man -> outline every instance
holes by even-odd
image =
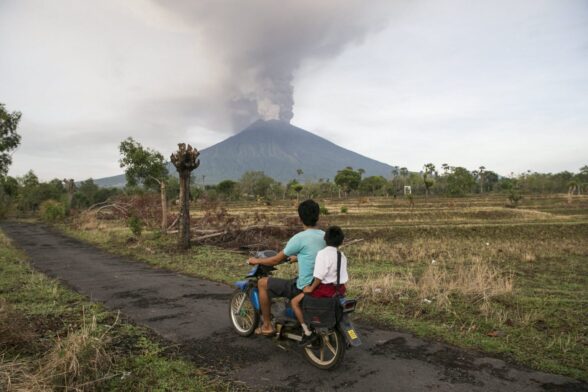
[[[288,257],[294,262],[298,262],[298,277],[290,280],[276,278],[272,277],[262,278],[258,281],[258,286],[262,317],[262,326],[256,330],[256,333],[266,336],[273,336],[275,332],[270,320],[271,308],[271,298],[280,297],[286,297],[290,299],[302,292],[303,288],[311,284],[313,280],[314,265],[317,252],[326,247],[323,231],[317,228],[320,212],[320,206],[312,200],[305,200],[298,207],[298,213],[304,227],[303,231],[293,236],[288,242],[285,248],[275,256],[263,259],[251,258],[247,262],[252,265],[260,264],[269,266],[273,266],[278,264]]]

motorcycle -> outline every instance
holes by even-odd
[[[336,368],[343,360],[347,348],[361,346],[361,340],[348,315],[356,309],[356,300],[341,297],[340,302],[340,315],[336,324],[333,328],[316,328],[313,332],[317,335],[310,343],[303,347],[304,356],[312,365],[320,369],[329,370]],[[261,316],[259,293],[257,283],[260,278],[269,276],[277,269],[273,266],[255,265],[243,280],[234,283],[237,288],[231,297],[229,309],[231,323],[236,333],[244,337],[252,335],[256,328],[260,326]],[[302,327],[296,318],[288,299],[280,309],[280,304],[272,300],[272,323],[276,331],[275,340],[287,339],[300,342],[303,337]],[[255,253],[255,258],[268,258],[276,255],[276,251],[266,250]]]

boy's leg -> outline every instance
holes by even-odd
[[[312,332],[306,324],[305,324],[300,304],[304,296],[304,293],[300,293],[295,297],[291,301],[291,305],[297,319],[300,323],[304,333],[305,337],[310,337],[312,334]],[[304,344],[308,344],[308,338],[305,338],[299,343]]]
[[[304,293],[300,293],[291,300],[291,305],[296,317],[300,324],[304,324],[303,314],[301,308],[300,303],[303,297],[304,297]]]

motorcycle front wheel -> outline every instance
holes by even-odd
[[[317,340],[304,348],[304,354],[308,361],[314,366],[320,369],[327,370],[331,370],[337,367],[342,361],[345,353],[346,347],[345,339],[339,330],[335,329],[325,334],[320,334]]]
[[[230,318],[233,327],[237,333],[242,336],[250,336],[255,330],[259,322],[260,315],[255,309],[249,297],[248,293],[240,290],[236,290],[231,297],[229,306]]]

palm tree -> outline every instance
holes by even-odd
[[[423,170],[424,168],[423,174],[422,174],[426,192],[424,193],[427,199],[430,191],[430,188],[434,185],[434,181],[431,177],[437,173],[436,170],[435,165],[432,163],[428,163],[424,165]]]
[[[480,166],[478,172],[480,179],[480,193],[483,193],[484,180],[485,172],[485,166]]]
[[[447,175],[450,169],[450,166],[446,163],[444,163],[441,165],[444,172],[444,175]]]

